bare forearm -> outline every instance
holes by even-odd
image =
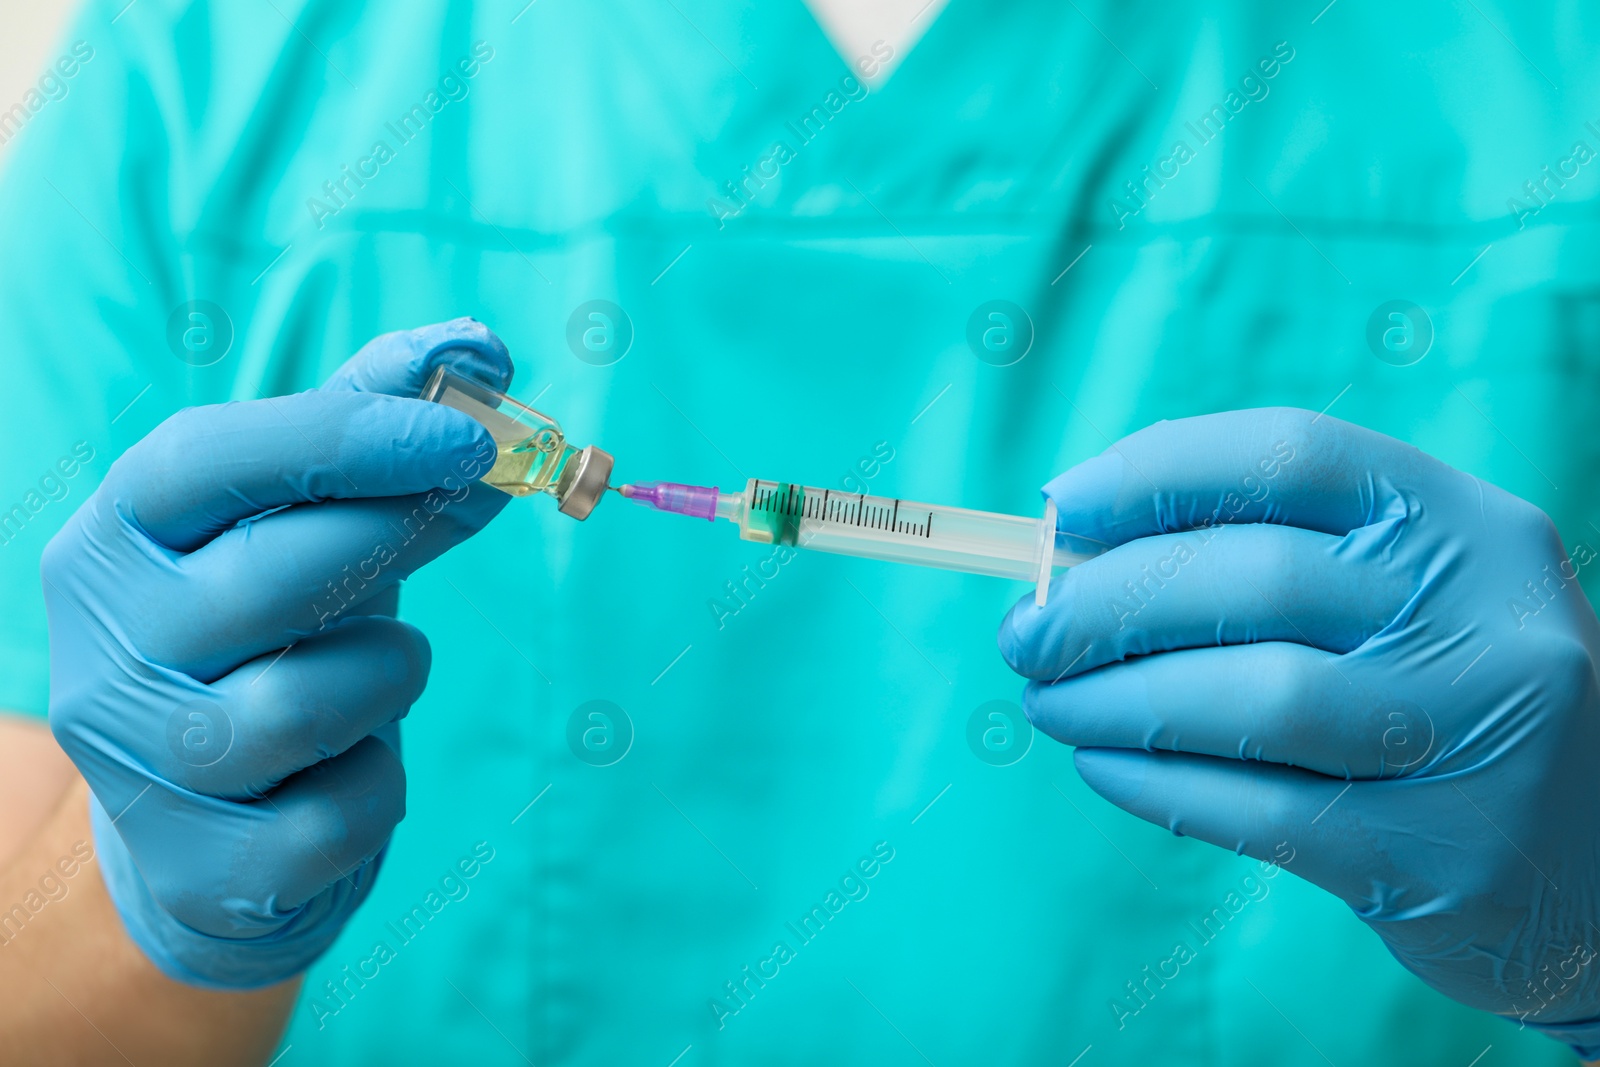
[[[98,1064],[120,1062],[178,1064],[265,1063],[280,1035],[298,989],[298,980],[253,993],[220,993],[188,987],[162,975],[128,938],[106,892],[93,852],[87,809],[87,790],[80,779],[72,785],[58,808],[0,871],[0,1063]]]

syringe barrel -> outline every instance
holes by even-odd
[[[808,549],[1032,581],[1039,576],[1042,520],[752,479],[746,487],[747,510],[739,534],[746,540],[786,544]],[[1074,565],[1104,550],[1102,544],[1051,530],[1052,569]]]

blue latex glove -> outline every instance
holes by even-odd
[[[1344,900],[1408,969],[1452,999],[1538,1027],[1591,1058],[1600,1050],[1600,708],[1596,672],[1600,625],[1573,573],[1595,557],[1587,544],[1568,552],[1541,510],[1394,440],[1335,419],[1272,408],[1164,422],[1134,434],[1047,485],[1065,528],[1118,546],[1056,579],[1045,609],[1023,600],[1004,621],[998,641],[1009,664],[1030,679],[1024,705],[1038,728],[1072,746],[1082,779],[1106,799],[1143,819],[1258,859],[1278,862]]]
[[[465,319],[373,340],[319,389],[285,397],[183,410],[127,451],[46,550],[42,569],[51,632],[51,728],[94,792],[91,815],[104,878],[130,936],[159,968],[177,980],[214,988],[253,988],[291,978],[324,951],[373,886],[383,850],[405,810],[398,723],[425,686],[431,655],[422,633],[392,617],[400,579],[480,529],[510,498],[475,481],[494,460],[488,433],[464,413],[415,399],[432,369],[443,363],[503,390],[512,372],[502,343],[480,323]]]

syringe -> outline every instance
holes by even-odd
[[[1096,556],[1108,548],[1104,543],[1057,530],[1055,502],[1047,501],[1042,520],[757,479],[750,479],[742,492],[724,493],[717,488],[662,482],[635,483],[617,487],[622,496],[660,511],[715,521],[720,518],[736,523],[742,539],[1036,582],[1036,604],[1045,604],[1052,573]]]

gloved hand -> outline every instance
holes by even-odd
[[[324,951],[372,888],[382,853],[405,808],[397,722],[423,690],[431,661],[422,633],[392,617],[400,579],[479,530],[510,497],[477,483],[496,455],[489,434],[462,412],[415,399],[433,368],[442,363],[503,390],[513,369],[503,344],[479,322],[462,320],[374,339],[317,391],[180,411],[116,460],[104,482],[45,549],[42,570],[51,631],[51,729],[91,786],[95,844],[111,896],[132,939],[162,971],[181,982],[238,990],[273,984],[299,972]]]
[[[1585,543],[1568,552],[1541,510],[1394,440],[1326,416],[1273,408],[1165,422],[1141,430],[1047,485],[1062,527],[1118,546],[1056,579],[1046,608],[1022,600],[1001,626],[999,645],[1012,668],[1031,679],[1024,705],[1038,728],[1077,749],[1074,763],[1089,787],[1147,821],[1265,861],[1275,861],[1344,900],[1406,967],[1441,992],[1470,1006],[1524,1020],[1593,1059],[1600,1049],[1600,700],[1596,672],[1600,625],[1574,575],[1596,555]]]

